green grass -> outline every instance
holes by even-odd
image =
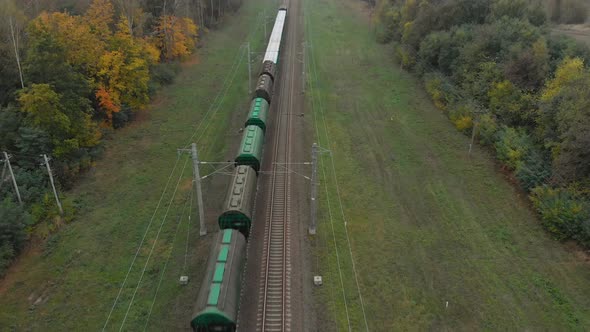
[[[93,331],[102,328],[176,160],[177,149],[191,142],[189,138],[221,87],[239,47],[249,33],[254,33],[250,39],[254,51],[262,51],[262,27],[258,20],[258,12],[270,6],[270,0],[246,1],[238,14],[228,19],[220,30],[210,33],[198,53],[198,63],[186,65],[174,84],[163,89],[150,109],[129,127],[116,132],[112,140],[107,142],[107,153],[68,196],[78,199],[81,208],[75,222],[64,227],[40,247],[25,254],[0,286],[0,330]],[[182,167],[188,159],[186,155],[181,158],[150,230],[106,330],[119,329],[171,198],[177,179],[181,179],[176,197],[172,201],[168,215],[126,321],[125,330],[143,330],[167,256],[171,255],[151,317],[148,330],[178,330],[187,328],[200,285],[212,235],[200,240],[198,233],[198,218],[193,211],[190,229],[187,214],[180,216],[183,204],[191,187],[192,168],[189,160],[183,173]],[[246,67],[244,60],[220,108],[211,119],[211,126],[201,128],[198,142],[202,160],[231,160],[241,137],[237,130],[246,118],[249,104]],[[208,228],[212,232],[217,231],[217,218],[230,178],[219,176],[204,181]],[[177,285],[180,274],[186,274],[191,278],[188,286]],[[183,271],[188,229],[190,231],[188,263]],[[202,168],[202,175],[212,170]]]
[[[314,289],[315,306],[321,330],[347,330],[349,321],[353,331],[365,330],[359,288],[369,329],[373,331],[411,330],[583,330],[590,325],[590,267],[579,252],[567,249],[544,232],[524,196],[499,173],[490,154],[477,147],[470,159],[467,154],[469,139],[456,131],[445,116],[435,109],[419,82],[412,74],[402,71],[394,61],[391,47],[376,44],[368,19],[360,11],[360,1],[305,0],[307,24],[306,39],[311,40],[317,73],[309,57],[308,86],[313,86],[309,106],[314,108],[316,138],[324,148],[331,147],[335,173],[329,155],[323,154],[321,166],[320,210],[318,235],[312,239],[313,253],[313,273],[324,276],[324,286]],[[358,289],[352,265],[351,252],[354,258],[358,280]],[[351,239],[347,241],[345,226]],[[338,196],[335,179],[340,187]]]

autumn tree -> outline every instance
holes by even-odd
[[[105,42],[112,36],[112,26],[114,22],[114,7],[110,0],[93,0],[90,6],[86,12],[83,18],[90,28],[91,32]]]
[[[25,122],[32,127],[39,128],[52,136],[53,152],[56,156],[64,156],[74,152],[81,148],[91,147],[98,144],[98,135],[91,121],[89,112],[75,112],[69,111],[64,106],[63,96],[57,94],[49,84],[32,84],[31,87],[24,90],[19,94],[19,100],[21,107],[21,111],[25,113]]]
[[[105,115],[106,124],[111,125],[113,113],[119,112],[122,107],[129,107],[134,110],[143,109],[149,100],[148,90],[149,72],[149,63],[151,58],[149,45],[141,39],[133,38],[126,17],[122,16],[117,26],[117,30],[110,41],[110,51],[106,52],[100,57],[97,81],[98,86],[95,95],[101,110]]]
[[[182,18],[168,15],[164,15],[159,18],[158,24],[155,29],[156,39],[155,37],[156,44],[161,51],[161,57],[165,60],[171,60],[188,56],[193,50],[196,44],[197,32],[197,27],[191,19],[187,18]]]
[[[37,31],[47,33],[51,35],[61,47],[68,62],[82,72],[91,76],[96,73],[100,55],[104,52],[105,44],[93,33],[91,28],[81,16],[72,16],[66,13],[50,13],[42,12],[32,23]]]
[[[541,109],[538,120],[540,130],[547,145],[552,151],[555,173],[562,182],[580,180],[590,176],[590,72],[585,68],[582,60],[578,58],[566,58],[558,68],[554,78],[549,81],[541,96]]]
[[[89,148],[98,144],[100,135],[91,119],[92,111],[90,98],[92,90],[86,77],[74,69],[66,60],[66,53],[63,47],[49,31],[39,28],[37,23],[33,21],[28,28],[29,36],[29,45],[24,67],[29,87],[18,96],[22,112],[27,113],[26,122],[38,128],[42,128],[51,135],[55,154],[64,156],[73,153],[82,148]],[[48,119],[38,112],[44,112],[45,106],[54,112],[55,119]]]

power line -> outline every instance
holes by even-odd
[[[168,203],[168,206],[157,233],[155,240],[154,240],[147,259],[145,263],[138,282],[133,294],[122,322],[119,331],[122,331],[123,328],[129,313],[134,301],[135,297],[143,279],[146,270],[160,235],[161,231],[166,220],[173,201],[176,195],[180,182],[183,177],[184,172],[189,159],[187,158],[184,164],[177,181],[176,186],[172,195]]]
[[[187,141],[189,142],[185,147],[185,148],[189,146],[191,142],[205,121],[211,111],[217,107],[217,108],[220,106],[217,106],[219,98],[223,93],[224,97],[232,83],[240,63],[243,56],[243,48],[241,45],[235,57],[229,72],[225,78],[221,88],[203,117],[197,126],[193,133]],[[231,82],[228,86],[227,83],[231,76]]]
[[[328,211],[332,232],[337,264],[342,292],[342,295],[344,300],[345,310],[348,326],[348,330],[351,331],[351,326],[349,313],[346,296],[345,288],[343,283],[343,279],[342,270],[340,263],[340,258],[335,235],[333,222],[333,218],[331,209],[331,205],[329,197],[329,193],[325,185],[328,207]],[[310,79],[310,90],[312,91],[311,98],[313,112],[314,118],[314,125],[317,137],[319,141],[320,137],[319,130],[317,124],[317,115],[315,111],[315,100],[313,97],[313,81],[314,80]],[[311,58],[309,62],[313,59],[313,55],[311,52],[312,48],[311,39],[310,37],[310,52]],[[327,179],[325,172],[324,167],[322,167],[323,175],[324,179]],[[307,18],[306,16],[308,30],[311,29]],[[311,70],[311,64],[310,66],[310,72]]]
[[[169,175],[167,182],[156,207],[151,217],[147,227],[144,233],[141,241],[138,247],[130,265],[127,272],[124,280],[120,288],[106,320],[101,331],[105,331],[106,328],[111,317],[115,307],[121,295],[122,291],[126,284],[131,271],[138,256],[142,246],[144,242],[148,232],[153,222],[155,216],[159,208],[170,183],[172,176],[178,165],[179,159],[180,161],[180,156],[178,156],[175,163],[173,168]]]
[[[368,323],[361,292],[353,254],[351,246],[349,234],[347,228],[347,220],[343,208],[342,200],[339,188],[339,184],[334,162],[333,155],[330,159],[333,176],[335,182],[337,195],[341,213],[344,223],[344,227],[349,251],[351,258],[352,267],[358,292],[366,330],[369,331]],[[327,146],[328,150],[332,150],[328,129],[326,123],[322,99],[321,98],[321,93],[318,91],[319,108],[324,128]],[[310,32],[310,52],[313,65],[313,73],[316,81],[318,80],[317,69],[317,63],[314,55],[313,40]],[[311,23],[307,26],[311,31]],[[321,169],[325,172],[324,168]]]
[[[229,90],[232,86],[239,68],[243,60],[246,49],[243,42],[241,45],[232,64],[229,74],[225,78],[221,88],[217,94],[203,118],[189,139],[185,149],[191,144],[198,131],[211,111],[216,109],[210,117],[211,119],[216,114]],[[248,34],[245,41],[249,41],[257,32],[260,27],[259,20],[260,22],[260,16],[255,24],[255,29]],[[198,143],[209,127],[212,121],[207,121],[207,124],[198,137],[194,142]],[[229,78],[229,85],[227,83]],[[222,99],[219,99],[220,95]]]
[[[169,252],[165,263],[162,271],[160,277],[148,314],[145,325],[143,330],[146,331],[150,320],[151,316],[157,297],[160,288],[169,262],[173,252],[179,230],[182,223],[184,219],[184,215],[187,204],[188,201],[192,199],[192,194],[193,192],[192,189],[185,200],[182,210],[178,217],[178,221],[173,239],[172,245]],[[190,219],[190,209],[189,211],[189,221]]]

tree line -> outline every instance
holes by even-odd
[[[60,215],[50,190],[47,170],[39,166],[42,154],[51,154],[53,170],[60,192],[73,186],[81,173],[90,168],[103,151],[102,141],[131,120],[136,112],[146,108],[152,95],[162,85],[171,83],[179,68],[178,61],[188,57],[195,49],[200,31],[216,24],[225,12],[236,9],[241,1],[231,0],[154,1],[114,0],[71,1],[63,0],[28,0],[24,1],[2,0],[0,4],[0,110],[0,152],[5,151],[14,156],[9,160],[24,204],[18,204],[6,161],[0,163],[0,276],[24,245],[34,227],[45,237],[61,224],[73,220],[77,203],[68,197],[63,200],[64,214]],[[6,159],[0,153],[0,160]]]
[[[375,13],[377,37],[381,43],[394,42],[396,57],[404,68],[412,70],[420,76],[436,107],[445,113],[457,128],[494,152],[504,166],[527,192],[545,227],[553,236],[561,240],[572,239],[586,247],[590,247],[590,48],[564,36],[551,34],[549,20],[559,22],[572,8],[562,6],[566,3],[575,3],[580,21],[586,20],[588,7],[585,3],[572,0],[551,1],[548,12],[545,3],[522,0],[385,0],[377,2]],[[556,8],[560,9],[560,15],[555,14]]]

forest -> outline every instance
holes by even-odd
[[[44,239],[62,225],[75,219],[77,201],[65,194],[85,172],[93,167],[104,151],[104,141],[110,139],[115,131],[133,120],[138,112],[145,110],[159,87],[171,83],[180,68],[179,62],[189,57],[206,31],[217,26],[227,12],[234,11],[240,6],[242,0],[187,0],[183,1],[127,0],[112,1],[108,0],[77,1],[57,0],[29,0],[25,1],[1,0],[0,5],[0,116],[0,234],[0,277],[33,235]],[[42,155],[50,156],[51,169],[63,209],[61,213],[51,188],[50,178]]]
[[[589,5],[583,0],[553,0],[549,1],[515,0],[384,0],[375,3],[376,36],[380,43],[393,43],[396,57],[402,67],[418,74],[437,108],[446,114],[455,127],[492,152],[513,181],[526,191],[544,226],[551,235],[560,240],[573,240],[586,248],[590,247],[590,48],[566,37],[552,33],[551,26],[555,24],[582,24],[587,21]]]

